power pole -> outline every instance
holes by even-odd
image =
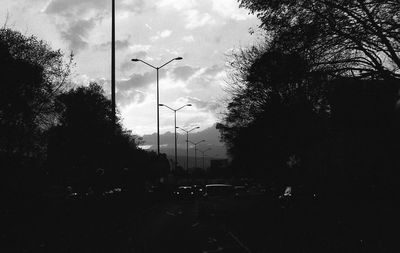
[[[112,110],[112,121],[115,128],[116,120],[116,111],[115,92],[115,0],[112,0],[112,23],[111,50],[111,90]]]

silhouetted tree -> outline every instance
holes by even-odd
[[[105,96],[102,87],[94,82],[87,87],[78,87],[62,94],[58,98],[58,108],[60,115],[57,126],[50,129],[48,135],[49,143],[47,168],[54,182],[65,184],[74,184],[84,190],[90,186],[94,186],[99,193],[108,187],[123,187],[125,191],[138,192],[143,185],[144,180],[149,178],[165,176],[170,168],[165,166],[165,157],[159,157],[155,154],[137,148],[141,140],[129,131],[123,129],[117,116],[117,124],[113,125],[112,118],[111,101]],[[98,171],[104,171],[103,176],[98,176]]]
[[[271,48],[253,47],[232,55],[231,67],[232,67],[230,87],[229,91],[233,97],[227,107],[228,111],[222,123],[218,125],[229,152],[233,158],[233,163],[237,170],[246,170],[248,174],[273,180],[288,180],[289,176],[285,176],[284,172],[287,160],[291,155],[295,154],[305,160],[306,151],[315,141],[323,135],[328,108],[327,102],[326,81],[320,73],[311,71],[309,63],[296,53],[287,53]]]
[[[69,75],[72,57],[70,63],[65,63],[62,52],[51,49],[47,43],[33,36],[29,37],[7,28],[0,28],[0,68],[2,73],[0,87],[0,143],[0,167],[2,168],[3,178],[13,187],[28,189],[30,184],[34,182],[34,177],[41,173],[37,169],[45,156],[46,148],[43,133],[55,122],[57,115],[55,108],[55,98],[67,85],[67,79]]]
[[[272,44],[286,51],[297,52],[310,61],[314,69],[321,69],[334,75],[366,76],[376,76],[387,79],[399,77],[400,59],[400,29],[399,25],[400,7],[399,1],[361,0],[302,0],[296,1],[286,0],[282,1],[278,0],[261,1],[257,0],[238,0],[241,7],[249,9],[252,13],[256,13],[261,22],[261,27],[267,31],[268,36],[272,37]]]

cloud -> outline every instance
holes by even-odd
[[[97,19],[91,19],[87,20],[79,20],[71,24],[70,25],[67,29],[61,32],[61,35],[64,40],[68,43],[69,47],[72,51],[77,52],[88,47],[88,43],[85,39],[88,35],[90,30],[95,26],[96,20]]]
[[[218,74],[225,69],[222,66],[218,65],[214,65],[210,67],[205,70],[203,74],[208,77],[212,77],[217,75]]]
[[[187,81],[194,73],[200,69],[198,68],[194,68],[190,66],[179,66],[181,67],[177,67],[172,70],[172,74],[175,80]]]
[[[194,106],[198,109],[202,111],[216,113],[216,112],[221,106],[218,102],[214,101],[205,101],[198,98],[192,97],[188,97],[187,99],[188,103],[192,104]]]
[[[192,90],[201,90],[209,87],[218,83],[222,81],[222,80],[225,75],[224,67],[220,65],[214,65],[212,66],[207,68],[203,68],[196,72],[191,78],[190,82],[187,87],[188,88]]]
[[[104,9],[110,5],[111,1],[107,0],[50,0],[44,11],[49,14],[69,15],[72,13],[77,14],[81,14],[90,10],[95,9]]]
[[[147,52],[145,51],[139,51],[135,53],[130,57],[126,59],[128,60],[122,61],[122,62],[120,66],[120,70],[123,71],[128,71],[134,68],[135,66],[136,65],[132,63],[131,59],[134,58],[142,59],[146,59],[147,55]]]
[[[132,104],[139,104],[143,103],[146,99],[147,98],[147,94],[144,92],[134,89],[131,90],[122,92],[123,91],[117,91],[116,94],[116,103],[121,107]]]
[[[164,38],[169,37],[172,33],[172,31],[170,30],[165,30],[161,32],[160,33],[160,37]]]
[[[122,91],[128,91],[132,89],[146,89],[148,85],[152,84],[156,82],[156,76],[155,71],[149,71],[151,72],[146,72],[142,74],[135,74],[131,75],[129,79],[125,80],[118,81],[118,89]],[[160,71],[159,76],[160,79],[164,77],[166,72]]]
[[[81,14],[89,12],[95,10],[101,10],[109,12],[111,9],[111,0],[50,0],[44,10],[45,13],[52,14],[56,14],[60,15],[69,16],[72,14]],[[139,13],[143,11],[145,7],[145,0],[126,0],[124,1],[116,1],[116,9],[128,10],[132,12]]]
[[[221,16],[223,17],[241,21],[244,20],[248,19],[252,17],[247,10],[240,8],[238,8],[239,4],[237,1],[231,0],[218,0],[216,1],[212,1],[212,9]]]
[[[172,76],[175,80],[186,81],[192,78],[195,83],[205,82],[208,83],[214,81],[223,70],[224,70],[222,66],[218,65],[214,65],[208,68],[204,68],[192,67],[187,65],[185,66],[181,66],[174,68],[171,72]]]
[[[185,28],[188,29],[193,29],[201,27],[207,25],[214,24],[216,21],[212,18],[210,14],[206,13],[200,13],[198,10],[192,9],[187,11],[183,14],[186,16],[186,24]]]
[[[129,39],[124,39],[126,40],[116,40],[115,42],[115,46],[116,50],[123,50],[129,47]],[[110,50],[111,48],[111,41],[107,41],[109,42],[101,43],[95,47],[101,50]]]
[[[157,35],[150,38],[151,41],[153,42],[161,38],[165,38],[169,37],[172,33],[172,31],[170,30],[164,30],[162,31],[157,33]]]
[[[92,31],[99,24],[102,19],[109,18],[111,9],[111,0],[50,0],[47,5],[43,10],[43,12],[54,17],[56,25],[61,32],[61,36],[68,44],[71,49],[77,52],[88,47],[87,39]],[[143,11],[145,7],[145,0],[126,0],[124,1],[116,1],[116,11],[120,10],[137,13]],[[127,47],[127,41],[117,41],[117,49]],[[107,43],[99,45],[103,48],[107,46]]]
[[[156,83],[156,77],[155,72],[147,72],[142,74],[135,74],[131,75],[129,79],[117,81],[116,86],[116,97],[118,103],[123,106],[132,103],[136,103],[136,104],[144,102],[147,95],[145,91],[149,85]],[[165,74],[164,72],[160,72],[160,78],[164,78]]]
[[[186,9],[191,9],[197,6],[197,1],[195,0],[183,0],[185,1],[179,0],[160,0],[156,5],[157,7],[161,9],[167,7],[173,8],[179,11]]]
[[[183,41],[188,42],[194,42],[195,40],[193,36],[191,34],[190,36],[186,36],[182,38]]]
[[[136,45],[129,46],[129,50],[133,52],[146,51],[148,51],[151,47],[151,45],[135,44]]]
[[[116,85],[116,101],[117,105],[123,107],[132,104],[139,104],[145,102],[148,95],[144,90],[148,84],[146,81],[138,85],[131,85],[130,79],[126,80],[117,80]],[[111,94],[110,86],[111,88],[111,80],[103,78],[99,78],[94,80],[85,80],[82,76],[83,81],[86,81],[86,85],[90,82],[95,82],[103,87],[106,94]],[[138,80],[137,76],[141,75],[136,75],[131,79]],[[142,75],[146,77],[146,74]],[[85,83],[80,83],[84,85]],[[145,79],[147,78],[142,78]]]

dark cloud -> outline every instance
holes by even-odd
[[[59,17],[61,17],[62,22],[57,23],[61,31],[61,35],[69,44],[70,48],[76,52],[87,47],[88,44],[85,40],[90,32],[95,28],[95,20],[99,20],[109,16],[111,9],[111,0],[50,0],[44,11],[47,14]],[[145,7],[145,0],[133,0],[128,3],[124,2],[116,1],[116,11],[121,10],[127,10],[135,13],[142,12]],[[127,46],[127,41],[120,41],[116,45],[117,49],[121,49]],[[106,47],[107,43],[100,45]]]
[[[124,91],[128,91],[134,89],[145,89],[150,84],[155,84],[156,82],[156,73],[155,71],[151,71],[143,74],[134,74],[127,80],[119,81],[117,82],[118,88],[119,90]],[[165,76],[165,72],[161,71],[160,70],[159,76],[160,74],[159,78],[163,78]]]
[[[198,68],[194,68],[190,66],[181,66],[173,69],[172,73],[175,79],[179,80],[186,81],[197,71],[200,69]]]
[[[88,35],[91,29],[93,29],[95,25],[96,21],[96,19],[92,18],[94,19],[84,20],[79,20],[73,23],[65,30],[61,32],[61,35],[64,40],[68,43],[71,50],[75,52],[77,52],[82,49],[85,49],[88,45],[88,44],[85,40],[85,39]]]
[[[220,107],[221,109],[221,105],[218,102],[214,101],[206,101],[193,97],[188,97],[188,103],[190,103],[200,110],[215,113]]]
[[[129,39],[124,39],[126,40],[116,40],[115,42],[115,46],[116,50],[121,50],[126,49],[129,45]],[[111,41],[103,43],[102,43],[96,46],[98,49],[103,50],[110,50],[111,48]]]
[[[119,106],[124,106],[128,105],[132,103],[139,104],[144,102],[147,96],[147,94],[138,90],[120,91],[118,90],[116,93],[116,102],[118,105]]]
[[[73,13],[75,14],[84,13],[93,9],[98,10],[103,10],[109,12],[111,9],[111,0],[51,0],[44,11],[49,14],[69,15]],[[142,12],[145,7],[145,0],[134,0],[129,3],[124,2],[116,1],[116,9],[128,10],[132,12],[138,13]]]
[[[133,58],[137,58],[142,59],[146,58],[147,54],[147,52],[145,51],[138,51],[131,56],[133,57],[128,58],[124,61],[121,63],[120,68],[121,71],[128,71],[134,68],[134,66],[137,66],[130,60]]]
[[[214,83],[217,79],[217,75],[223,71],[225,67],[218,65],[214,65],[212,66],[207,68],[198,76],[192,79],[187,87],[194,90],[199,89],[203,89],[207,88]]]
[[[117,81],[116,86],[117,91],[116,92],[116,102],[122,106],[127,105],[131,103],[142,103],[148,95],[142,90],[146,90],[149,85],[154,84],[155,86],[156,80],[156,75],[153,71],[151,72],[147,72],[143,74],[135,74],[131,76],[128,80]],[[164,72],[160,72],[160,79],[166,75],[162,73]]]
[[[223,66],[218,65],[214,65],[206,69],[204,73],[203,74],[203,75],[210,76],[214,76],[218,74],[219,73],[224,70]]]
[[[132,86],[130,87],[126,85],[122,84],[126,81],[117,81],[116,86],[116,102],[118,106],[124,106],[128,105],[132,103],[139,104],[145,101],[147,94],[144,92],[139,90]],[[102,79],[98,79],[93,81],[95,82],[102,86],[104,90],[106,95],[110,98],[111,88],[110,90],[111,85],[111,81],[110,80]]]
[[[85,12],[91,9],[104,9],[109,6],[111,6],[111,1],[107,0],[51,0],[47,6],[45,10],[45,12],[49,14],[53,14],[70,15],[71,13],[75,13],[76,14]]]

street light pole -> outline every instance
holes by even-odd
[[[111,27],[112,25],[111,40],[111,90],[112,110],[112,120],[113,126],[115,129],[116,119],[116,111],[115,92],[115,0],[112,0],[112,18]]]
[[[205,170],[205,153],[210,150],[212,149],[210,148],[207,149],[203,151],[202,150],[198,150],[203,154],[203,170]]]
[[[189,142],[193,144],[195,147],[195,170],[197,167],[197,145],[201,143],[201,142],[205,142],[205,140],[201,140],[201,141],[195,143],[190,141]]]
[[[176,121],[176,115],[177,111],[178,111],[183,108],[187,106],[192,106],[191,104],[187,104],[177,109],[174,109],[164,104],[159,104],[159,106],[163,106],[173,111],[174,113],[174,120],[175,140],[175,165],[174,167],[176,171],[177,167],[177,135],[176,128],[177,130]]]
[[[158,67],[152,65],[140,59],[131,59],[131,61],[137,62],[139,61],[153,68],[154,69],[156,69],[157,75],[157,153],[159,156],[160,152],[160,142],[159,123],[159,69],[160,69],[171,62],[175,60],[181,60],[184,58],[180,57],[175,57],[177,58],[174,58],[169,61]]]
[[[159,156],[160,152],[160,145],[159,122],[159,91],[159,68],[156,68],[157,78],[157,99],[156,97],[157,101],[157,153]]]
[[[186,163],[186,170],[188,171],[189,166],[188,165],[188,150],[189,138],[188,140],[189,132],[190,132],[196,129],[197,129],[201,128],[197,126],[198,127],[195,127],[190,130],[186,130],[182,128],[178,127],[175,128],[178,128],[183,131],[186,132],[186,138],[187,136],[186,141],[187,146]]]

